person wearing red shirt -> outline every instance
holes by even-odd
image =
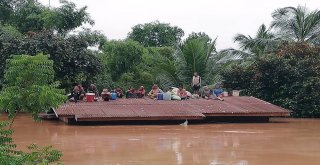
[[[182,86],[180,87],[179,88],[177,92],[177,95],[182,99],[187,99],[188,96],[186,91]]]

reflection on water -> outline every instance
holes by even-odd
[[[80,164],[91,165],[172,165],[220,165],[224,164],[231,165],[282,164],[280,165],[309,164],[320,164],[320,120],[280,119],[276,119],[284,122],[249,124],[214,124],[192,125],[185,127],[179,125],[141,126],[72,126],[56,121],[44,121],[40,123],[33,122],[31,118],[24,115],[19,115],[16,120],[13,128],[15,129],[14,138],[20,149],[22,149],[29,144],[34,142],[41,145],[46,145],[51,144],[64,153],[63,162],[67,165],[76,165]],[[4,120],[3,115],[0,119]]]

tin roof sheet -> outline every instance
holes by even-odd
[[[207,116],[217,116],[221,115],[238,116],[251,115],[260,116],[289,116],[290,111],[253,97],[226,97],[225,101],[198,99],[194,99],[179,101],[168,101],[145,99],[124,99],[112,100],[108,102],[101,101],[95,102],[80,102],[76,103],[70,102],[63,105],[54,111],[58,117],[67,117],[74,118],[77,120],[86,119],[103,118],[107,121],[113,118],[118,120],[125,119],[127,120],[132,119],[139,120],[139,118],[144,119],[150,119],[154,118],[158,120],[161,119],[201,119]]]

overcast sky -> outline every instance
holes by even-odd
[[[270,14],[277,8],[290,6],[297,7],[299,4],[307,7],[311,10],[320,9],[320,0],[310,0],[306,1],[300,0],[68,0],[77,4],[78,7],[88,6],[88,11],[95,22],[93,29],[102,31],[109,39],[124,39],[133,26],[137,24],[141,24],[157,20],[182,28],[187,36],[192,32],[205,32],[212,38],[218,37],[217,44],[217,49],[222,49],[237,46],[233,42],[233,38],[235,34],[240,33],[248,35],[254,35],[258,28],[263,23],[269,26],[272,19]],[[58,6],[59,0],[50,0],[51,6]],[[49,5],[49,0],[39,0],[45,5]]]

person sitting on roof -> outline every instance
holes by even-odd
[[[95,95],[95,99],[99,98],[99,92],[97,88],[94,84],[90,84],[89,88],[88,89],[88,93],[94,93]]]
[[[141,86],[136,92],[138,98],[143,98],[145,95],[145,91],[144,86]]]
[[[83,88],[81,84],[76,84],[73,88],[73,89],[70,95],[68,97],[70,102],[71,101],[77,102],[79,100],[83,100],[84,96],[85,98],[85,93]]]
[[[153,99],[157,98],[157,94],[159,93],[163,93],[164,92],[160,89],[159,88],[157,84],[154,84],[152,87],[151,91],[148,93],[148,96],[152,99]]]
[[[105,90],[104,88],[101,94],[102,100],[107,101],[109,101],[111,98],[111,94],[108,90],[108,89],[105,88]]]
[[[118,98],[122,98],[124,96],[123,91],[119,86],[114,90],[117,95]]]
[[[68,97],[69,101],[72,101],[77,102],[79,99],[80,95],[79,90],[79,86],[77,85],[76,84],[73,88],[72,92],[71,93]]]
[[[223,96],[223,89],[219,86],[221,85],[216,85],[214,91],[213,89],[213,93],[217,98],[218,100],[223,101],[224,101]]]
[[[78,84],[79,92],[79,100],[83,100],[85,96],[85,92],[83,87],[82,84]]]
[[[167,93],[167,94],[171,95],[171,100],[181,100],[181,99],[177,94],[177,92],[179,89],[175,87],[170,87]]]
[[[126,98],[137,98],[136,91],[135,89],[131,87],[131,88],[128,89],[126,93]]]
[[[185,89],[181,86],[178,88],[177,94],[182,100],[185,99],[189,98],[188,97],[188,95]]]
[[[201,97],[205,99],[209,99],[211,96],[211,91],[208,86],[204,86],[201,92]]]

